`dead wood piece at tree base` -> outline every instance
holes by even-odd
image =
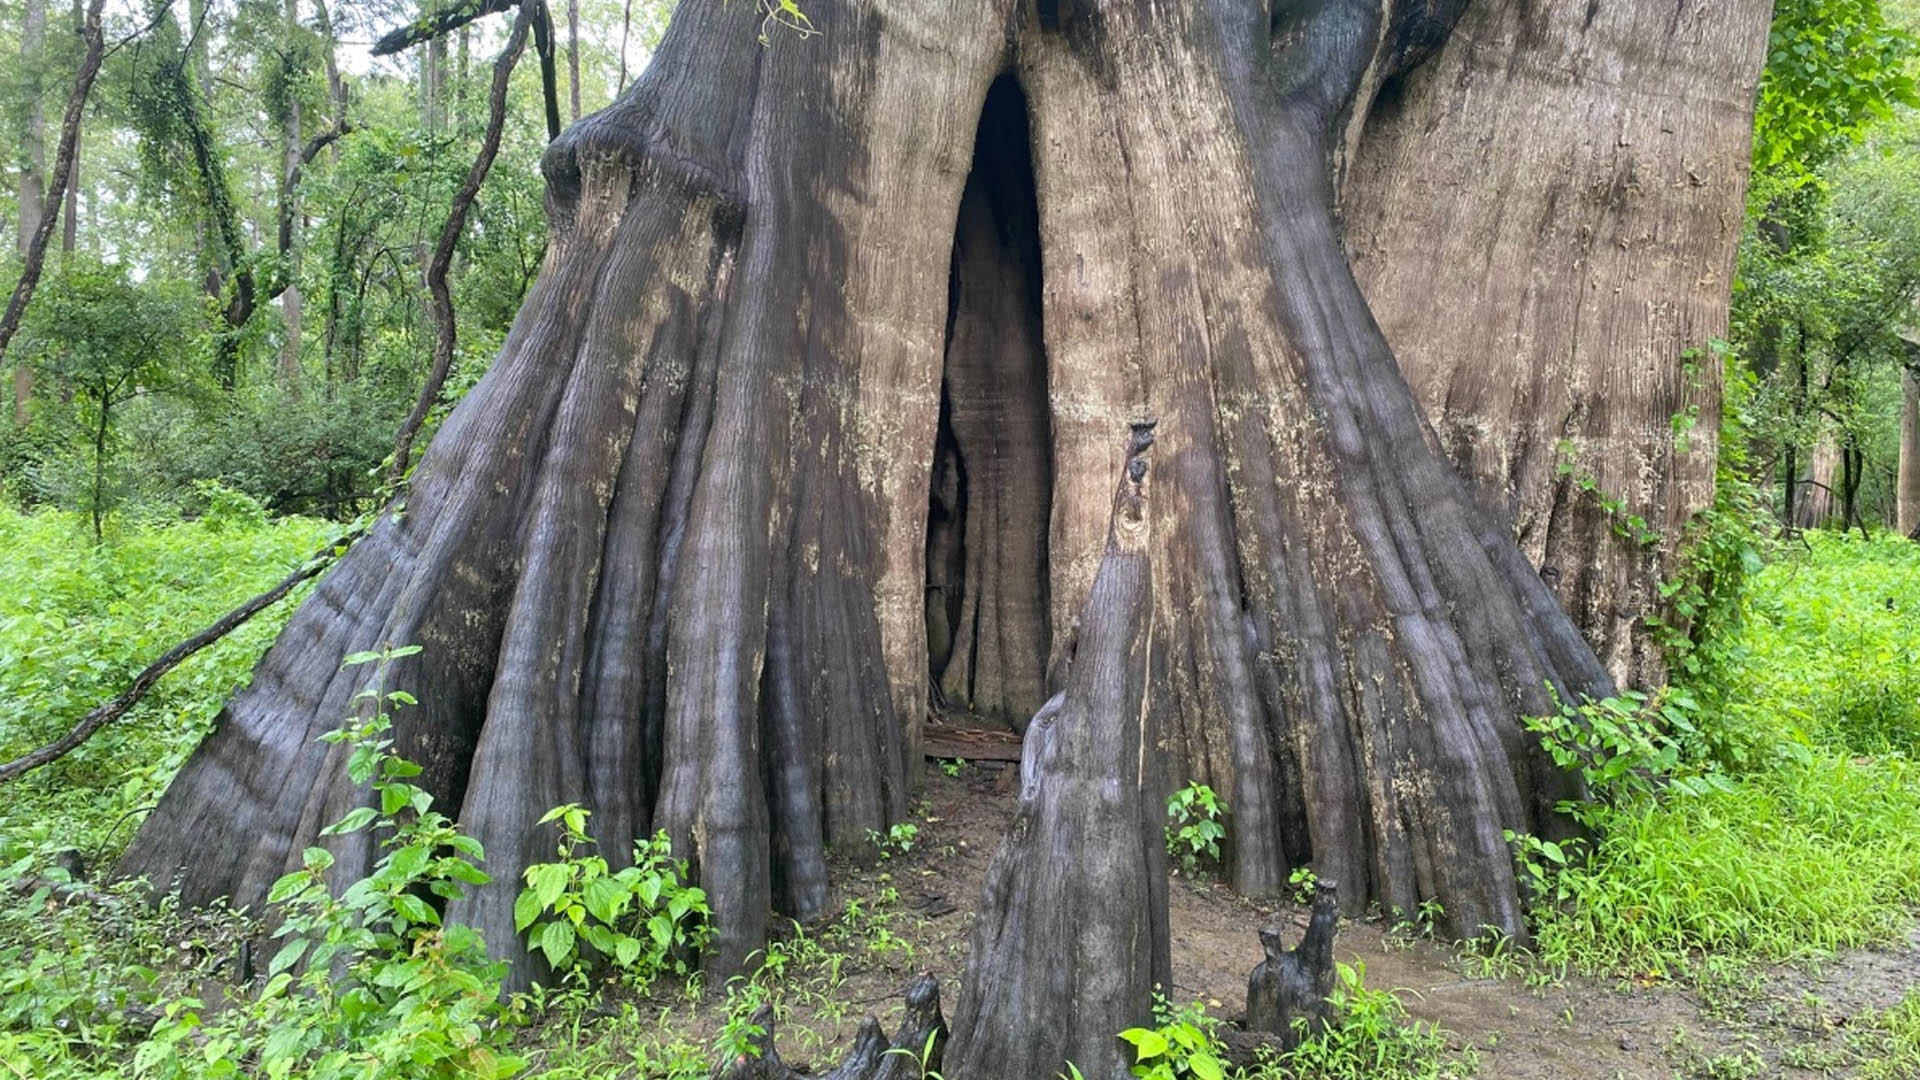
[[[979,728],[930,725],[923,729],[923,752],[926,757],[936,759],[957,759],[969,761],[990,761],[1019,762],[1022,754],[1022,737],[1010,731]]]
[[[1270,925],[1259,932],[1266,958],[1253,969],[1249,979],[1245,1025],[1250,1031],[1272,1034],[1284,1050],[1298,1045],[1306,1031],[1318,1033],[1326,1029],[1330,1016],[1335,969],[1332,949],[1338,911],[1337,884],[1329,878],[1317,881],[1311,921],[1299,945],[1290,950],[1284,948],[1280,927]]]
[[[870,1015],[862,1022],[847,1055],[837,1067],[823,1074],[796,1071],[781,1060],[774,1045],[774,1020],[771,1006],[760,1006],[750,1022],[759,1031],[747,1039],[753,1051],[742,1053],[716,1070],[713,1080],[800,1080],[803,1076],[819,1080],[910,1080],[939,1069],[948,1031],[940,1007],[938,981],[930,972],[921,974],[907,990],[905,1014],[891,1042],[882,1032],[878,1020]]]
[[[1134,1058],[1117,1033],[1152,1022],[1154,992],[1172,985],[1165,846],[1162,837],[1166,781],[1155,754],[1148,702],[1152,583],[1147,451],[1154,441],[1152,420],[1134,423],[1111,510],[1107,542],[1079,621],[1080,634],[1061,690],[1036,712],[1026,731],[1018,810],[989,867],[956,1014],[947,1074],[959,1080],[1004,1080],[1053,1077],[1070,1062],[1089,1080],[1126,1076]]]

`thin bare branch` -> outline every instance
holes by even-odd
[[[487,15],[506,11],[515,6],[518,0],[461,0],[432,15],[427,16],[391,31],[377,40],[370,51],[373,56],[392,55],[450,32]]]
[[[4,359],[6,349],[17,332],[26,307],[31,300],[43,271],[46,251],[59,221],[60,212],[72,175],[85,105],[104,58],[104,33],[102,27],[102,11],[106,0],[90,0],[80,31],[84,44],[84,52],[65,111],[54,166],[46,192],[46,205],[30,242],[22,271],[0,322],[0,359]]]
[[[456,342],[455,319],[447,275],[470,208],[492,166],[500,146],[507,108],[507,94],[511,73],[525,47],[529,31],[537,17],[530,4],[521,5],[505,47],[494,62],[490,94],[490,114],[482,146],[453,201],[425,275],[431,298],[431,311],[437,334],[432,366],[413,409],[397,433],[390,477],[397,488],[410,468],[412,443],[440,396],[450,369]]]

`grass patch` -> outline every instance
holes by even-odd
[[[1556,875],[1569,902],[1541,909],[1536,917],[1536,952],[1552,967],[1669,976],[1689,970],[1697,953],[1710,952],[1777,961],[1802,959],[1892,938],[1909,922],[1911,905],[1920,901],[1920,788],[1904,760],[1860,766],[1845,758],[1822,757],[1733,783],[1729,788],[1611,811],[1601,821],[1607,832],[1589,859]]]
[[[1911,990],[1900,1003],[1888,1009],[1856,1018],[1849,1049],[1861,1064],[1856,1076],[1861,1080],[1907,1080],[1920,1075],[1920,990]]]
[[[1546,897],[1534,910],[1538,958],[1554,969],[1667,976],[1692,972],[1703,954],[1789,962],[1895,938],[1907,926],[1920,899],[1920,774],[1910,756],[1920,741],[1920,546],[1901,540],[1811,535],[1805,547],[1753,577],[1742,618],[1726,638],[1711,644],[1712,663],[1694,684],[1666,695],[1667,713],[1650,706],[1639,711],[1656,742],[1678,746],[1678,772],[1707,777],[1711,782],[1648,786],[1644,771],[1603,791],[1605,804],[1580,809],[1600,837],[1580,860],[1551,869]],[[1690,721],[1679,729],[1669,721],[1676,700],[1686,700]]]
[[[231,607],[276,582],[327,540],[328,523],[306,519],[269,520],[251,500],[226,491],[196,521],[117,522],[102,545],[94,545],[81,515],[49,511],[27,514],[0,507],[0,756],[9,760],[56,737],[101,702],[120,692],[145,665]],[[11,784],[0,806],[0,858],[8,862],[37,847],[78,848],[89,858],[112,856],[123,845],[139,811],[152,804],[232,691],[246,682],[253,664],[297,604],[295,595],[172,671],[134,711],[67,757]]]

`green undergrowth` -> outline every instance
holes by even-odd
[[[1412,1020],[1396,993],[1366,986],[1364,965],[1338,963],[1328,1022],[1316,1032],[1302,1018],[1298,1045],[1282,1053],[1261,1047],[1252,1066],[1239,1068],[1229,1063],[1218,1033],[1223,1021],[1208,1015],[1200,1002],[1176,1008],[1163,998],[1157,999],[1155,1027],[1129,1029],[1119,1034],[1133,1051],[1132,1075],[1143,1080],[1460,1080],[1477,1072],[1478,1055],[1470,1046],[1457,1053],[1449,1049],[1450,1033],[1434,1024]],[[1067,1080],[1084,1080],[1076,1069],[1067,1070]]]
[[[268,520],[252,499],[212,488],[204,493],[205,511],[193,521],[121,519],[111,522],[104,542],[95,546],[82,515],[51,511],[26,514],[0,506],[0,758],[10,760],[62,734],[90,710],[123,690],[143,667],[229,609],[282,578],[327,540],[328,523],[307,519]],[[33,848],[76,848],[91,860],[114,853],[205,730],[225,698],[245,681],[254,662],[290,613],[297,597],[280,604],[172,671],[133,712],[67,757],[12,784],[0,804],[0,860],[10,861]]]
[[[1700,953],[1734,954],[1772,961],[1801,959],[1894,938],[1911,921],[1910,905],[1920,900],[1920,790],[1906,761],[1862,767],[1842,757],[1823,756],[1731,783],[1728,789],[1610,810],[1599,821],[1606,832],[1590,858],[1555,875],[1560,902],[1542,908],[1535,924],[1537,955],[1549,965],[1585,971],[1667,976],[1686,972]]]
[[[1920,989],[1909,990],[1902,1001],[1888,1009],[1874,1012],[1859,1018],[1849,1040],[1849,1050],[1860,1063],[1857,1080],[1907,1080],[1920,1075]]]
[[[1703,645],[1693,677],[1651,700],[1590,704],[1535,726],[1588,773],[1600,800],[1569,808],[1599,839],[1554,846],[1520,838],[1521,865],[1536,886],[1535,956],[1552,970],[1668,977],[1693,973],[1706,956],[1792,962],[1896,938],[1910,925],[1920,892],[1920,672],[1920,545],[1892,538],[1857,539],[1814,533],[1750,578],[1725,636]]]

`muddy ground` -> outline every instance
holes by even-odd
[[[1569,1080],[1847,1076],[1858,1064],[1849,1024],[1863,1012],[1893,1006],[1920,981],[1920,931],[1899,948],[1849,953],[1809,967],[1758,970],[1736,966],[1688,984],[1624,977],[1547,979],[1514,960],[1489,962],[1380,921],[1342,922],[1335,950],[1340,961],[1364,965],[1367,986],[1395,990],[1415,1019],[1444,1028],[1449,1050],[1478,1077]],[[787,977],[768,981],[784,1014],[775,1034],[787,1062],[827,1068],[867,1012],[888,1020],[908,979],[921,970],[936,973],[950,1008],[964,970],[968,935],[988,861],[1013,812],[1017,766],[979,761],[950,776],[931,763],[918,805],[912,847],[869,868],[836,868],[835,920],[788,943]],[[1256,930],[1271,921],[1303,931],[1307,912],[1295,904],[1250,902],[1207,880],[1176,877],[1170,894],[1176,1000],[1202,1000],[1213,1016],[1236,1017],[1244,1007],[1247,975],[1262,956]],[[645,1004],[676,1011],[675,1036],[710,1041],[725,1009],[656,999]]]

